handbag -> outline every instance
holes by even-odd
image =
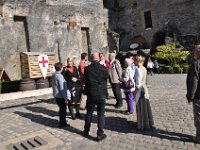
[[[120,84],[121,88],[126,89],[130,89],[135,87],[134,83],[130,80],[126,81],[128,82],[121,82]]]

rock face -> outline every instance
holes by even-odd
[[[80,54],[83,52],[91,53],[95,51],[99,51],[106,52],[108,44],[107,43],[107,33],[108,23],[107,19],[108,17],[107,10],[103,8],[102,0],[32,0],[0,0],[0,38],[1,36],[0,45],[0,67],[4,67],[12,79],[20,79],[21,77],[20,61],[19,52],[55,52],[59,60],[64,63],[67,57],[74,57],[76,64],[80,59]]]
[[[106,3],[110,11],[110,28],[120,33],[120,50],[128,50],[131,43],[137,42],[141,43],[141,47],[146,48],[151,48],[163,43],[165,36],[169,36],[173,37],[174,35],[178,36],[176,37],[189,35],[200,36],[200,22],[199,24],[200,16],[199,10],[200,8],[200,4],[199,0],[130,0],[110,0],[109,3]]]

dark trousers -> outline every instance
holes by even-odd
[[[108,87],[106,93],[106,98],[110,97],[109,96]]]
[[[196,126],[196,137],[199,142],[200,142],[200,99],[195,99],[193,103],[194,118],[195,128]]]
[[[57,104],[59,108],[59,124],[61,125],[65,125],[66,123],[66,104],[64,99],[62,98],[55,98]]]
[[[147,68],[148,74],[153,75],[153,68]]]
[[[102,136],[104,133],[103,128],[104,130],[105,122],[105,99],[102,99],[98,97],[100,96],[96,97],[89,97],[89,95],[87,99],[86,108],[87,112],[85,118],[85,124],[84,128],[85,132],[89,132],[90,130],[90,128],[92,120],[93,114],[95,107],[95,105],[97,105],[97,109],[98,125],[97,136]]]
[[[159,74],[160,74],[160,69],[159,68],[155,68],[155,72]]]
[[[68,108],[71,116],[76,114],[80,114],[80,102],[72,103],[74,102],[69,101],[68,104]]]
[[[71,90],[71,95],[73,95],[73,92],[75,92],[75,94],[76,95],[72,96],[72,99],[73,100],[69,101],[68,105],[69,111],[71,115],[72,116],[76,114],[80,114],[80,105],[83,91],[83,87],[82,86],[78,86],[74,88],[76,89],[75,91]]]
[[[115,98],[117,102],[117,105],[121,105],[122,103],[122,96],[120,87],[120,83],[111,83],[112,90]]]

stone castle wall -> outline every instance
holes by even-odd
[[[12,79],[20,79],[21,77],[20,60],[19,53],[28,51],[35,52],[55,52],[59,60],[64,63],[67,57],[74,57],[76,64],[80,59],[80,54],[83,52],[92,52],[101,50],[107,47],[107,29],[108,25],[107,18],[107,10],[103,8],[103,4],[101,0],[31,0],[0,0],[0,38],[1,36],[0,45],[0,67],[4,67]],[[87,36],[83,31],[87,32]],[[87,37],[83,37],[84,34]],[[83,38],[88,38],[84,40]]]
[[[200,4],[199,0],[130,0],[119,0],[117,8],[109,11],[115,12],[114,19],[118,26],[110,24],[112,29],[112,27],[116,30],[121,33],[120,44],[120,50],[128,50],[131,43],[138,41],[146,41],[145,47],[150,48],[158,41],[160,36],[162,37],[164,33],[175,34],[184,36],[187,35],[200,35],[200,13],[199,15]],[[151,29],[146,29],[144,21],[144,12],[151,10],[152,20],[152,25],[153,25]]]

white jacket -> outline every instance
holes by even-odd
[[[129,66],[123,71],[121,80],[122,82],[126,82],[130,80],[134,83],[135,86],[135,84],[134,77],[135,73],[131,66]],[[132,92],[136,89],[134,88],[133,88],[126,90],[124,88],[124,92]]]

